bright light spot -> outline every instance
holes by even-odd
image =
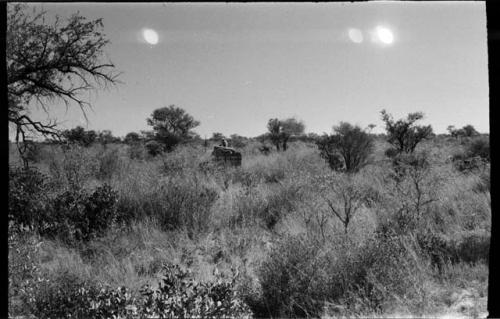
[[[350,38],[352,42],[356,43],[360,43],[363,42],[363,36],[362,32],[358,29],[354,28],[350,28],[348,31],[349,38]]]
[[[143,34],[144,40],[148,43],[152,45],[156,45],[158,42],[159,38],[157,32],[151,29],[145,29],[144,31],[143,29]]]
[[[379,41],[380,41],[385,44],[390,44],[394,41],[394,37],[392,31],[389,29],[384,27],[378,26],[376,29],[376,35]]]

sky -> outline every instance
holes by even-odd
[[[445,133],[449,124],[461,127],[471,123],[479,132],[489,132],[489,119],[486,12],[484,2],[389,2],[349,3],[340,3],[115,3],[44,3],[43,8],[50,15],[68,16],[77,11],[89,19],[103,18],[105,36],[112,42],[104,50],[121,74],[119,86],[93,93],[89,98],[93,109],[87,111],[88,123],[77,105],[66,109],[63,103],[51,106],[50,118],[56,119],[64,129],[81,125],[88,129],[112,131],[115,136],[123,136],[132,131],[150,130],[145,120],[155,109],[173,104],[184,109],[202,124],[194,130],[203,137],[209,137],[215,132],[253,137],[266,132],[268,119],[294,117],[305,122],[306,132],[330,133],[334,125],[344,121],[364,127],[370,124],[377,125],[373,132],[380,133],[385,129],[379,112],[384,108],[396,118],[404,117],[411,112],[421,111],[426,115],[423,124],[431,124],[436,133]],[[142,33],[145,28],[154,30],[158,37],[158,44],[149,44]],[[47,114],[33,107],[33,117],[46,120]]]

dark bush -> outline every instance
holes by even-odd
[[[72,274],[66,272],[49,279],[42,280],[36,283],[26,295],[25,299],[31,313],[38,318],[132,318],[137,311],[133,311],[135,302],[130,293],[126,288],[122,287],[116,289],[84,280]]]
[[[198,283],[189,278],[189,273],[181,269],[179,266],[166,264],[164,267],[164,276],[157,289],[153,289],[149,286],[143,287],[141,291],[142,299],[139,307],[141,316],[160,318],[173,318],[199,317],[203,318],[238,317],[249,314],[249,309],[240,299],[235,288],[235,276],[226,280],[219,275],[216,282],[202,283]]]
[[[490,160],[490,147],[488,138],[479,137],[474,139],[468,144],[466,148],[466,152],[467,156],[471,158],[474,157],[478,157],[484,160],[489,162]]]
[[[475,172],[480,171],[486,167],[486,161],[478,156],[472,157],[466,153],[457,153],[452,158],[452,163],[454,168],[459,171],[464,173],[469,172]]]
[[[426,232],[417,234],[417,240],[422,250],[430,259],[433,266],[437,267],[440,272],[443,265],[449,263],[455,263],[464,262],[469,263],[484,262],[488,262],[489,258],[490,236],[485,234],[480,234],[472,232],[464,234],[454,238],[449,238],[440,234],[436,234],[429,232]]]
[[[201,184],[190,178],[186,179],[182,177],[166,179],[162,184],[160,192],[156,201],[160,206],[153,211],[161,226],[165,229],[171,229],[186,228],[190,234],[206,229],[208,217],[212,205],[218,197],[217,191],[211,188]]]
[[[22,169],[18,168],[9,168],[9,197],[8,204],[9,208],[8,217],[9,221],[18,227],[38,227],[43,219],[47,209],[47,204],[48,200],[47,195],[48,188],[47,183],[48,177],[33,168]]]
[[[145,147],[149,155],[153,156],[153,157],[158,155],[162,153],[163,151],[163,145],[156,141],[150,141],[145,144]]]
[[[113,175],[119,171],[120,167],[120,162],[121,160],[117,149],[106,149],[101,153],[97,156],[98,168],[96,173],[96,177],[101,180],[109,180]]]
[[[138,142],[139,143],[134,143],[129,146],[127,150],[129,158],[132,159],[142,160],[145,158],[146,150],[145,146],[142,143]]]
[[[69,130],[65,130],[62,134],[67,140],[68,142],[72,143],[76,143],[81,145],[85,147],[89,146],[96,140],[97,136],[96,132],[92,130],[86,131],[83,127],[79,126]]]
[[[337,170],[341,169],[344,165],[346,172],[355,172],[367,164],[370,155],[373,150],[374,146],[372,137],[358,126],[353,126],[349,123],[341,122],[338,126],[334,127],[334,134],[330,136],[324,136],[317,141],[317,144],[320,151],[320,155],[325,158],[332,169]]]
[[[8,237],[8,278],[9,282],[8,291],[9,316],[28,315],[30,310],[25,308],[25,296],[39,280],[40,276],[40,270],[38,258],[38,251],[41,243],[38,237],[28,232],[20,231],[9,226]]]
[[[47,214],[42,226],[39,228],[40,234],[51,237],[57,237],[65,241],[70,242],[82,240],[86,241],[102,234],[104,230],[114,223],[117,218],[116,204],[117,200],[117,193],[108,185],[105,184],[99,187],[91,194],[84,190],[68,190],[59,195],[53,200],[50,213]]]
[[[322,301],[326,296],[324,292],[324,285],[328,284],[326,277],[319,272],[325,270],[325,258],[318,258],[319,247],[304,237],[295,237],[287,236],[286,240],[280,241],[269,257],[259,268],[258,275],[261,286],[262,294],[259,301],[255,300],[251,303],[255,317],[315,317],[320,315],[322,310]],[[266,309],[265,313],[259,313]]]

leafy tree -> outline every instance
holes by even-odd
[[[479,134],[473,126],[469,124],[470,125],[467,125],[462,128],[465,137],[471,137],[479,135]]]
[[[163,150],[163,145],[154,140],[151,140],[145,144],[145,147],[149,155],[154,156],[152,157],[159,155]]]
[[[247,138],[239,135],[237,134],[234,134],[230,135],[230,145],[237,148],[242,148],[246,146],[246,142]]]
[[[300,135],[304,133],[305,126],[303,122],[298,120],[294,118],[290,118],[283,120],[279,120],[275,118],[269,120],[267,126],[269,132],[268,135],[272,142],[276,147],[279,152],[281,146],[283,151],[287,151],[287,144],[290,138],[295,135]]]
[[[387,141],[395,147],[398,153],[413,153],[418,143],[432,135],[432,127],[429,125],[425,126],[421,126],[414,124],[418,121],[421,120],[424,116],[423,112],[409,113],[406,119],[393,120],[392,116],[384,110],[381,111],[382,119],[386,126],[387,136]]]
[[[195,133],[191,131],[195,127],[199,126],[200,122],[195,120],[192,116],[185,112],[186,111],[174,105],[170,105],[169,107],[165,107],[154,110],[150,118],[147,119],[147,124],[153,127],[155,140],[156,140],[164,145],[167,151],[172,150],[177,144],[194,138]]]
[[[227,139],[226,138],[222,133],[218,132],[214,132],[212,135],[211,140],[215,141],[219,141],[223,139]]]
[[[91,130],[87,131],[82,127],[78,126],[72,129],[63,131],[62,136],[66,138],[67,141],[73,143],[77,143],[83,146],[87,147],[91,145],[96,139],[97,135],[95,131]]]
[[[102,144],[105,145],[112,143],[115,143],[120,141],[120,138],[113,136],[111,131],[109,130],[104,130],[100,132],[99,132],[97,137],[97,141]]]
[[[460,129],[456,129],[453,125],[448,126],[447,129],[452,137],[458,138],[459,137],[473,137],[479,135],[479,134],[472,125],[468,124],[469,125],[466,125]]]
[[[58,137],[60,133],[55,123],[43,123],[35,120],[30,116],[29,107],[32,102],[40,106],[47,112],[49,105],[58,100],[63,102],[67,105],[72,102],[77,104],[85,114],[84,107],[90,105],[81,97],[82,93],[117,82],[117,74],[113,72],[114,66],[111,62],[105,60],[104,47],[109,43],[102,31],[102,19],[88,21],[78,14],[74,14],[63,22],[60,17],[56,17],[54,22],[50,24],[45,21],[46,13],[35,9],[29,13],[25,4],[8,4],[7,9],[6,56],[7,68],[8,102],[8,120],[16,130],[16,141],[22,157],[24,152],[20,142],[25,141],[27,133],[40,133],[46,136]]]
[[[140,135],[138,133],[134,132],[130,132],[125,136],[124,141],[127,144],[131,144],[138,143],[141,139]]]
[[[332,169],[337,170],[344,167],[347,172],[355,172],[367,164],[370,155],[373,150],[374,146],[372,137],[358,126],[354,126],[346,122],[342,122],[333,128],[334,134],[330,136],[326,135],[319,139],[317,143],[321,156],[327,160]]]

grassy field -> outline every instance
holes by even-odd
[[[239,150],[244,157],[240,168],[220,168],[210,162],[212,148],[195,145],[180,146],[173,152],[150,158],[141,147],[122,144],[96,145],[89,147],[42,145],[33,157],[32,165],[42,173],[45,183],[39,192],[19,193],[36,209],[53,202],[60,203],[61,194],[70,191],[91,193],[106,183],[116,195],[114,219],[100,226],[102,230],[83,240],[62,228],[51,231],[26,230],[11,238],[9,256],[11,287],[9,291],[12,316],[39,309],[29,303],[42,303],[45,294],[53,292],[36,289],[38,281],[49,280],[64,294],[68,282],[77,281],[102,284],[113,288],[125,286],[132,296],[139,296],[141,288],[147,284],[157,288],[166,262],[190,271],[194,282],[212,282],[237,271],[232,288],[250,316],[263,317],[397,316],[449,315],[475,317],[483,316],[486,310],[490,221],[489,165],[468,171],[457,170],[447,158],[463,151],[468,142],[448,137],[437,137],[418,146],[417,153],[426,155],[430,165],[413,169],[396,178],[391,161],[383,154],[388,145],[382,138],[377,139],[370,165],[351,175],[332,171],[320,156],[316,145],[298,141],[291,143],[288,151],[263,155],[258,150],[260,143],[252,141]],[[335,203],[344,212],[348,204],[355,208],[346,226],[328,204]],[[9,156],[11,172],[21,164],[13,144]],[[64,206],[55,216],[65,216]],[[36,296],[30,302],[25,295]]]

